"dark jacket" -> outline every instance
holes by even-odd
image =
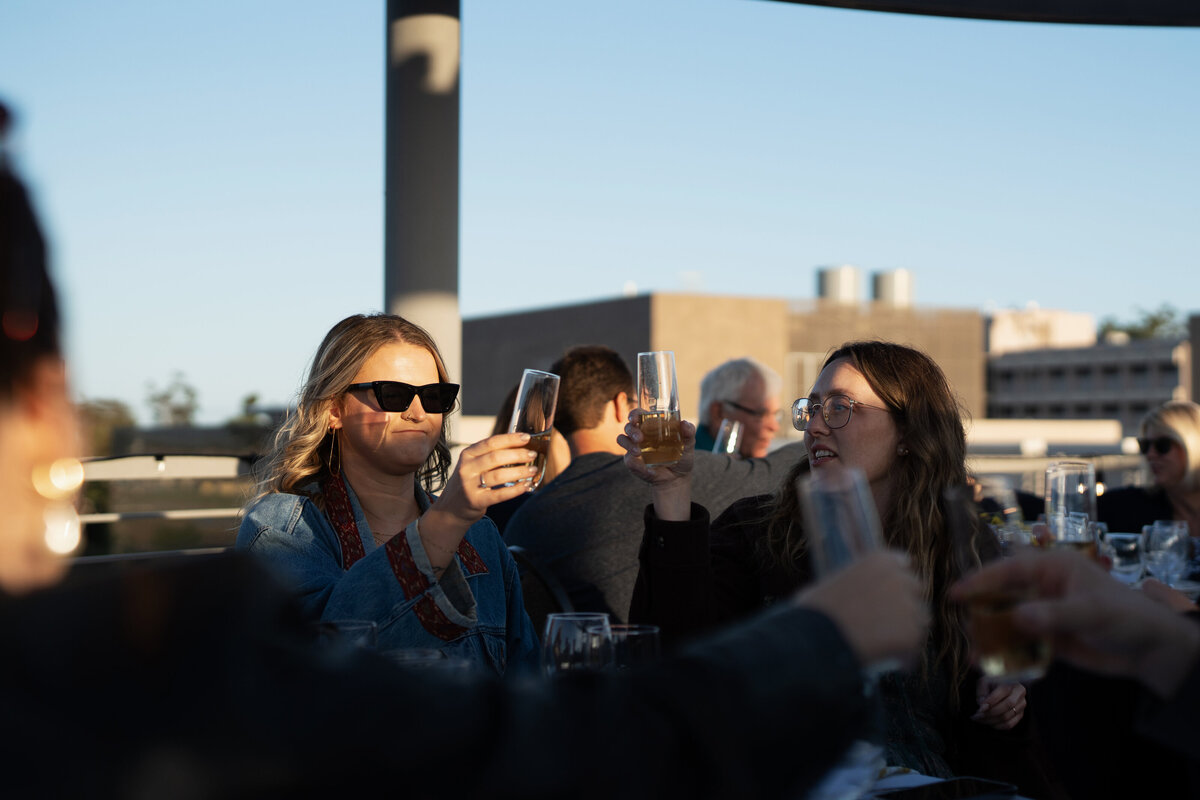
[[[813,579],[812,568],[806,553],[791,570],[765,559],[758,546],[766,531],[768,495],[738,500],[710,526],[708,511],[693,503],[691,521],[663,522],[647,506],[641,564],[630,612],[631,621],[659,624],[668,643],[687,641],[717,625],[730,623],[786,599]],[[1027,792],[1044,781],[1040,766],[1033,765],[1026,722],[1009,732],[995,731],[968,720],[976,709],[975,686],[980,674],[972,670],[953,696],[952,678],[943,665],[931,664],[927,675],[891,673],[881,679],[889,763],[910,767],[928,775],[983,774],[1016,782]],[[986,561],[999,553],[993,540],[991,548],[983,547]]]
[[[359,796],[384,786],[412,798],[797,797],[833,763],[861,726],[864,710],[857,660],[832,622],[819,612],[787,607],[639,673],[571,675],[559,680],[504,680],[483,674],[404,670],[371,653],[315,651],[297,607],[259,566],[237,554],[91,578],[76,575],[62,587],[17,598],[0,595],[0,625],[5,632],[0,677],[6,733],[2,759],[6,797],[190,797]]]

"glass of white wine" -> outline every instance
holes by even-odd
[[[728,455],[739,458],[739,448],[742,440],[743,430],[743,423],[737,420],[729,419],[723,419],[714,442],[712,452],[716,454]]]
[[[537,453],[533,466],[538,469],[528,481],[536,489],[544,479],[547,457],[549,452],[560,380],[559,376],[552,373],[526,368],[523,373],[518,389],[508,430],[512,433],[527,433],[531,437],[526,447]]]
[[[638,423],[643,437],[640,447],[644,463],[649,467],[673,465],[683,457],[683,446],[680,431],[680,415],[674,355],[673,351],[639,352],[637,378],[638,406],[643,412]]]

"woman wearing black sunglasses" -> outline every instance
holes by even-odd
[[[1200,535],[1200,405],[1189,401],[1169,401],[1146,415],[1140,423],[1138,442],[1153,483],[1151,487],[1124,487],[1107,491],[1098,498],[1098,515],[1111,531],[1136,532],[1157,520],[1173,519],[1186,521],[1193,536]]]
[[[537,666],[537,639],[524,608],[515,565],[485,511],[489,505],[526,493],[534,454],[525,448],[525,434],[494,435],[465,449],[451,475],[446,416],[454,407],[459,386],[451,383],[435,343],[423,329],[395,315],[353,315],[334,326],[319,347],[295,411],[278,430],[271,450],[258,469],[258,495],[246,511],[237,536],[238,547],[256,552],[280,566],[313,619],[376,621],[379,650],[433,648],[486,665],[501,674],[511,665]]]

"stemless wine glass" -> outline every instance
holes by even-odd
[[[1036,597],[1033,586],[1014,585],[1002,587],[985,593],[977,593],[965,598],[968,621],[968,633],[975,658],[982,672],[997,683],[1012,683],[1041,677],[1050,661],[1050,643],[1048,637],[1028,636],[1015,628],[1013,615],[1016,605]],[[985,513],[983,520],[970,487],[961,485],[948,488],[944,494],[947,530],[951,538],[952,554],[959,572],[965,574],[980,566],[976,538],[990,515]]]
[[[523,373],[518,389],[508,430],[512,433],[527,433],[531,437],[526,447],[537,453],[533,466],[537,468],[535,475],[527,481],[536,489],[543,479],[553,431],[553,424],[560,381],[559,376],[552,373],[526,368]],[[511,482],[505,486],[515,485]]]
[[[659,626],[644,624],[611,624],[611,630],[613,649],[613,664],[617,670],[625,670],[639,667],[656,661],[662,652]]]
[[[1110,574],[1119,581],[1132,586],[1142,578],[1144,568],[1143,559],[1142,534],[1111,532],[1104,537],[1104,547],[1112,562]]]
[[[1145,565],[1150,574],[1169,586],[1175,585],[1179,580],[1187,563],[1190,545],[1186,524],[1171,520],[1158,520],[1145,531],[1143,544]]]
[[[848,564],[857,558],[881,546],[882,538],[879,519],[867,480],[860,470],[853,468],[829,469],[798,480],[797,485],[805,517],[807,538],[813,556],[815,573],[820,578]]]
[[[735,457],[739,456],[739,448],[741,441],[744,427],[741,421],[723,418],[712,449],[712,453],[730,455]]]
[[[1097,520],[1095,474],[1093,464],[1085,462],[1059,462],[1049,466],[1046,471],[1045,511],[1051,546],[1078,549],[1093,559],[1096,555],[1096,536],[1091,524]]]
[[[543,667],[546,675],[551,676],[564,672],[586,670],[600,670],[610,666],[613,660],[613,643],[609,617],[606,613],[565,612],[548,614],[543,641]]]
[[[638,372],[637,377],[638,407],[643,411],[639,424],[643,437],[640,449],[644,463],[648,466],[668,466],[676,463],[683,455],[683,445],[679,429],[680,415],[674,355],[673,351],[654,351],[638,353]]]

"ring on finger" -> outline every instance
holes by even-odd
[[[485,489],[489,488],[484,479],[484,473],[479,473],[479,486],[481,489]]]

